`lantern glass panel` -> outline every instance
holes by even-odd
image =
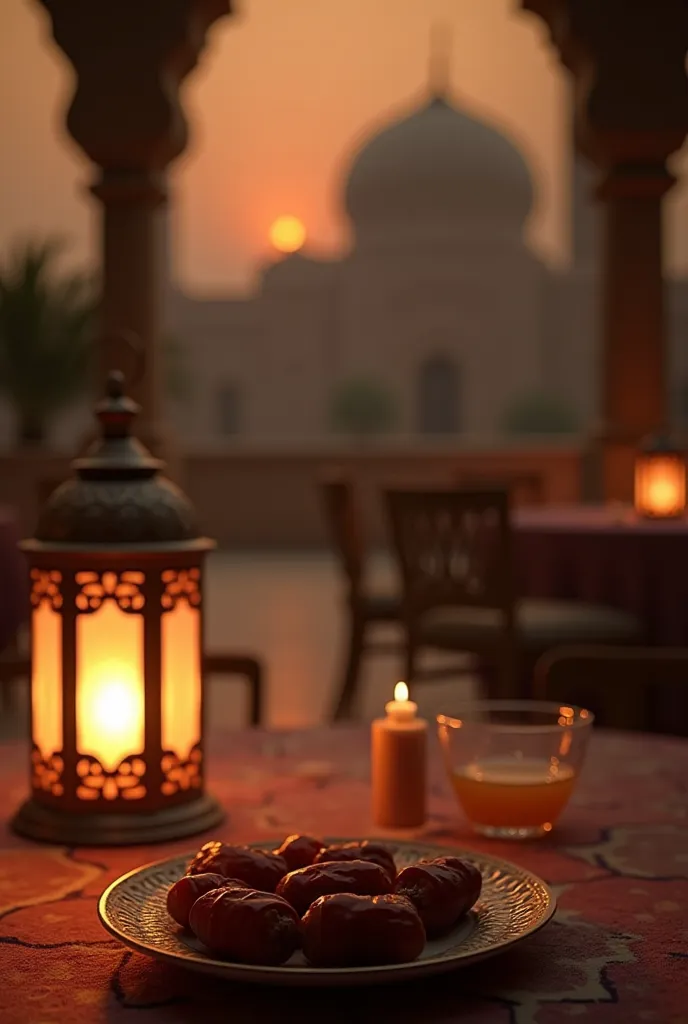
[[[61,602],[59,591],[60,573],[34,570],[32,582],[32,601],[33,605],[31,654],[32,664],[32,734],[34,743],[45,763],[63,748],[62,670],[62,617],[58,609]]]
[[[166,777],[162,791],[169,795],[182,790],[200,785],[201,756],[199,748],[202,727],[201,614],[200,568],[192,567],[178,570],[168,570],[162,573],[161,664],[162,707],[162,746],[166,754],[163,760],[163,770]]]
[[[136,613],[133,605],[143,607],[143,598],[138,588],[143,581],[143,573],[124,573],[120,578],[114,573],[77,573],[77,582],[82,587],[77,599],[78,616],[76,624],[77,658],[76,674],[77,748],[83,757],[93,759],[104,772],[114,772],[126,758],[143,753],[145,743],[144,623],[142,615]]]
[[[162,615],[162,743],[164,750],[174,752],[182,762],[187,760],[192,749],[200,741],[201,727],[200,617],[198,609],[192,608],[185,599],[176,603],[176,608]]]

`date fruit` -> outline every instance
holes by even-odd
[[[366,840],[362,842],[352,842],[324,847],[314,859],[314,863],[337,862],[356,860],[368,860],[381,866],[386,870],[393,885],[396,875],[396,866],[392,853],[382,844]]]
[[[167,894],[167,909],[171,917],[184,928],[189,928],[189,914],[194,904],[200,897],[213,890],[224,888],[246,888],[245,883],[235,879],[230,879],[215,873],[203,873],[190,876],[184,876],[172,885]]]
[[[465,913],[474,905],[480,894],[482,883],[481,874],[476,867],[454,856],[445,856],[408,866],[397,875],[394,892],[409,898],[418,911],[429,937],[434,937],[451,930]]]
[[[243,846],[230,845],[217,841],[210,841],[203,846],[191,862],[187,870],[187,875],[194,875],[208,872],[215,873],[240,880],[250,888],[267,893],[274,893],[276,886],[288,870],[287,865],[283,858],[271,852],[263,851]]]
[[[352,860],[354,861],[316,864],[291,872],[278,884],[277,893],[291,904],[300,915],[304,914],[311,904],[321,896],[339,893],[353,893],[359,895],[373,896],[389,893],[391,886],[387,871],[379,865],[366,860]]]
[[[287,865],[288,871],[293,871],[311,865],[324,846],[322,841],[307,835],[295,834],[285,839],[281,846],[273,852],[278,856],[282,856]]]
[[[342,893],[321,897],[312,904],[302,920],[302,947],[307,960],[316,967],[342,967],[396,964],[415,960],[423,950],[426,938],[421,918],[412,903],[403,896],[386,894],[373,897]]]
[[[221,889],[207,893],[195,902],[191,910],[189,922],[192,931],[211,953],[226,959],[247,964],[276,966],[285,963],[300,946],[300,920],[294,909],[284,900],[277,896],[248,889]]]

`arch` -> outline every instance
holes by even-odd
[[[445,355],[437,354],[427,358],[420,366],[417,385],[418,431],[423,434],[440,435],[457,433],[461,428],[460,389],[460,370],[455,360]]]

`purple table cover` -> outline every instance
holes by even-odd
[[[515,515],[517,574],[520,594],[525,597],[573,599],[610,605],[633,613],[644,625],[646,643],[660,646],[688,646],[688,518],[668,521],[639,520],[629,508],[611,506],[552,506],[518,510]]]

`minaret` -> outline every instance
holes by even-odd
[[[450,76],[452,41],[452,35],[451,26],[446,22],[438,22],[431,27],[430,42],[429,71],[429,90],[432,100],[442,102],[446,100],[450,91]]]
[[[576,150],[575,139],[573,101],[570,105],[570,130],[569,135],[570,157],[570,231],[571,263],[574,268],[591,268],[597,264],[600,238],[600,210],[594,196],[596,173],[592,164]]]

